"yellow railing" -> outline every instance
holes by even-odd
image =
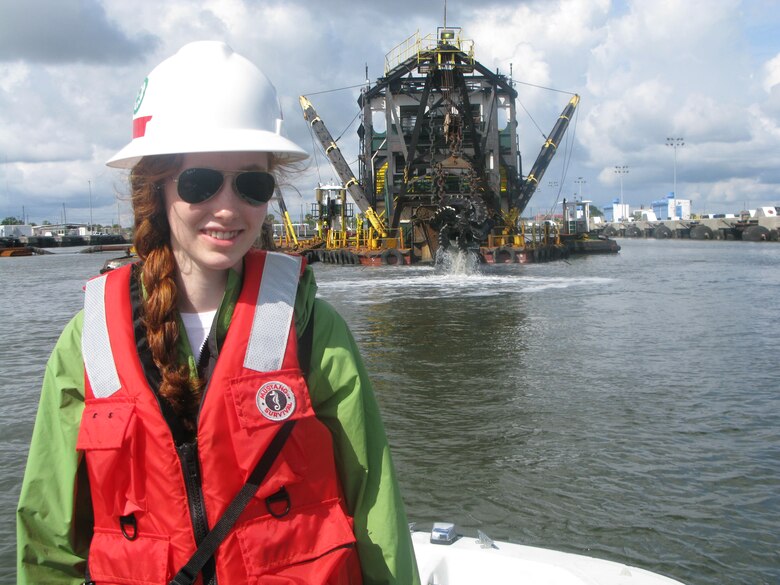
[[[399,64],[407,59],[413,54],[419,52],[420,37],[419,30],[403,41],[386,54],[385,61],[385,74]]]
[[[439,47],[439,40],[436,34],[430,33],[421,38],[419,30],[403,41],[386,54],[385,61],[385,75],[394,68],[407,60],[416,54],[419,63],[424,52],[429,52],[435,50]],[[453,39],[447,39],[447,44],[456,48],[454,49],[438,49],[442,53],[447,53],[462,52],[467,54],[469,62],[473,64],[474,60],[474,44],[472,40],[465,40],[461,38],[459,29],[453,29],[459,32]],[[439,64],[443,60],[439,57]]]
[[[359,214],[356,218],[356,222],[354,231],[346,228],[326,230],[325,243],[327,249],[353,248],[366,248],[372,250],[377,250],[392,247],[405,247],[403,230],[392,230],[399,235],[394,237],[386,228],[380,232],[372,225],[378,223],[384,225],[384,211],[380,214],[374,213],[375,221],[370,221],[364,214]]]
[[[529,231],[526,230],[526,225],[524,222],[520,224],[520,233],[508,233],[510,230],[503,230],[503,233],[488,234],[487,247],[494,247],[509,246],[522,249],[528,248],[533,249],[540,246],[560,245],[560,241],[559,230],[549,224],[534,224]]]

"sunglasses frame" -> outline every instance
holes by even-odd
[[[183,170],[175,177],[171,180],[177,185],[177,194],[179,198],[187,203],[194,205],[207,202],[221,191],[227,178],[230,178],[233,192],[244,201],[250,205],[258,207],[269,202],[273,196],[276,188],[276,183],[274,175],[268,171],[256,169],[228,170],[216,169],[205,167],[191,167]],[[182,195],[182,184],[181,179],[184,174],[192,171],[207,171],[218,173],[221,177],[221,181],[216,191],[201,200],[193,201]],[[240,191],[237,182],[240,176],[246,174],[257,174],[270,177],[271,183],[271,188],[269,193],[265,199],[256,199]]]

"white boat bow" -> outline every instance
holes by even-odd
[[[503,542],[494,542],[481,533],[478,538],[454,535],[454,528],[451,524],[435,523],[432,532],[412,531],[412,537],[422,585],[470,585],[499,583],[506,585],[682,585],[679,581],[636,567],[586,556]],[[449,541],[445,535],[448,527],[452,527],[452,537]]]

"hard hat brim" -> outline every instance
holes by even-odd
[[[163,141],[156,139],[136,138],[105,163],[109,167],[130,169],[146,156],[215,152],[265,152],[284,162],[297,162],[307,159],[309,154],[290,140],[273,132],[262,130],[230,129],[223,130],[216,134],[212,131],[206,132],[201,136],[193,136],[189,133],[174,134],[171,139]]]

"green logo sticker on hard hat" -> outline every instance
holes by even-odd
[[[148,84],[148,78],[149,77],[145,78],[141,87],[138,92],[137,96],[135,100],[134,111],[133,113],[135,114],[138,112],[143,101]]]

